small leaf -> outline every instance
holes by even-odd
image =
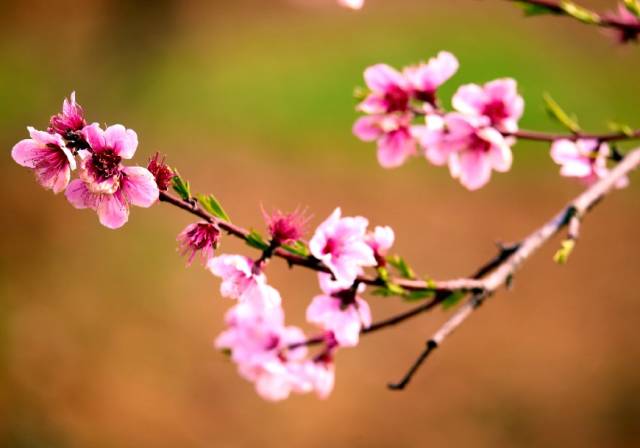
[[[172,187],[175,192],[180,196],[182,200],[186,201],[190,201],[192,197],[190,187],[189,181],[184,181],[176,170],[172,179]]]
[[[383,282],[387,283],[389,280],[389,274],[388,270],[384,267],[379,267],[377,268],[378,276]]]
[[[404,297],[406,301],[417,301],[425,299],[434,297],[435,293],[433,290],[426,289],[424,290],[416,290],[407,292]]]
[[[290,244],[285,244],[281,246],[285,250],[295,255],[307,258],[310,254],[309,250],[305,243],[301,241],[296,241]]]
[[[268,249],[269,245],[259,233],[252,229],[245,240],[248,245],[252,247],[263,251]]]
[[[623,0],[625,8],[630,12],[635,15],[635,16],[640,18],[640,1],[638,0]]]
[[[391,292],[385,287],[381,287],[374,290],[373,290],[371,294],[375,296],[386,297],[390,297],[395,295]]]
[[[533,16],[551,14],[560,14],[560,11],[556,8],[549,6],[528,3],[523,1],[518,3],[521,7],[523,9],[524,15],[528,17]]]
[[[403,278],[411,279],[415,279],[415,274],[411,267],[407,264],[403,258],[398,255],[396,255],[387,258],[387,262],[396,269]]]
[[[396,284],[390,283],[386,283],[386,288],[390,291],[391,295],[402,296],[406,294],[406,290],[400,286]]]
[[[560,106],[548,93],[544,93],[543,98],[545,102],[547,111],[551,117],[555,119],[574,133],[578,133],[580,130],[580,126],[579,126],[575,117],[570,117]]]
[[[561,243],[561,247],[555,254],[553,258],[556,263],[561,264],[566,264],[568,258],[572,251],[575,246],[575,240],[571,239],[566,239]]]
[[[585,8],[581,7],[570,1],[563,0],[559,6],[569,15],[584,23],[591,24],[598,24],[601,22],[601,18],[595,13]]]
[[[369,94],[368,90],[362,87],[356,87],[353,92],[353,96],[356,100],[361,101],[365,99]]]
[[[451,308],[457,304],[465,295],[465,293],[460,291],[455,291],[457,292],[452,292],[447,298],[442,301],[442,305],[443,309],[447,310]]]
[[[213,194],[206,195],[202,194],[198,194],[198,201],[207,212],[216,217],[224,221],[231,222],[229,217],[224,210],[219,202]]]
[[[634,130],[630,125],[622,123],[613,122],[609,122],[608,124],[610,129],[614,132],[618,132],[628,137],[634,137]]]

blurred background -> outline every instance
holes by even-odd
[[[405,392],[388,392],[385,383],[398,379],[448,312],[438,310],[403,326],[365,337],[358,348],[338,353],[336,389],[327,401],[300,395],[278,404],[263,402],[224,357],[211,348],[230,303],[219,297],[217,280],[195,263],[189,270],[175,250],[175,236],[191,218],[165,205],[132,210],[130,222],[118,232],[99,226],[94,212],[73,210],[64,198],[40,189],[29,172],[8,157],[13,144],[26,136],[25,125],[43,128],[73,89],[91,121],[122,123],[136,130],[141,141],[136,160],[141,164],[157,149],[200,191],[214,191],[236,223],[262,229],[260,206],[289,210],[301,205],[313,212],[312,229],[339,204],[347,214],[361,214],[397,230],[396,249],[422,274],[443,279],[467,274],[495,252],[494,242],[517,240],[545,221],[582,188],[559,176],[544,144],[519,143],[511,173],[495,175],[487,187],[472,194],[450,179],[448,172],[416,159],[394,171],[377,166],[374,145],[358,142],[349,131],[355,118],[353,92],[366,66],[380,61],[400,66],[426,59],[445,48],[458,56],[462,68],[441,91],[446,102],[459,84],[510,75],[518,80],[527,105],[522,127],[557,131],[544,114],[540,95],[547,90],[589,130],[606,130],[609,119],[640,126],[639,47],[618,47],[599,30],[556,17],[523,19],[517,7],[502,1],[370,0],[358,14],[338,7],[333,0],[131,1],[25,1],[0,3],[0,119],[2,219],[0,271],[0,447],[251,447],[255,446],[444,447],[640,447],[640,295],[634,285],[640,264],[639,207],[640,178],[635,174],[630,188],[607,199],[585,222],[580,242],[566,267],[552,263],[559,239],[536,255],[516,277],[513,291],[496,295],[436,353]],[[274,262],[268,275],[284,296],[288,322],[304,326],[304,309],[318,289],[315,275]],[[376,319],[411,306],[394,299],[370,298]],[[252,253],[236,241],[224,240],[223,251]],[[583,2],[601,10],[614,8],[614,1]]]

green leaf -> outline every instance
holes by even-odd
[[[387,283],[389,280],[389,274],[388,270],[384,267],[379,267],[377,268],[378,276],[383,282]]]
[[[465,293],[464,293],[460,291],[456,291],[456,292],[451,293],[447,298],[442,301],[442,307],[446,310],[451,308],[458,304],[461,299],[465,296]]]
[[[206,195],[202,194],[198,194],[198,201],[206,211],[217,218],[227,222],[231,222],[229,217],[224,210],[219,202],[213,194]]]
[[[403,258],[398,255],[396,255],[387,258],[387,262],[396,269],[403,278],[411,279],[415,279],[415,274],[411,267],[407,264]]]
[[[589,24],[598,24],[602,21],[599,15],[585,8],[581,7],[570,1],[564,0],[560,3],[560,7],[564,10],[566,14],[584,23]]]
[[[568,258],[575,246],[575,240],[571,239],[566,239],[561,243],[561,247],[555,254],[553,258],[555,262],[562,265],[567,263]]]
[[[268,249],[269,245],[259,233],[252,229],[245,240],[248,245],[252,247],[263,251]]]
[[[283,249],[295,255],[302,257],[308,257],[310,254],[309,250],[305,243],[301,241],[295,241],[294,243],[282,245]]]
[[[576,118],[568,115],[560,106],[548,93],[544,93],[543,98],[545,102],[547,111],[551,117],[555,119],[564,126],[570,130],[574,133],[578,133],[580,131],[580,127],[577,122]]]
[[[362,87],[356,87],[353,92],[353,96],[356,100],[361,101],[365,99],[368,95],[369,93],[368,89],[366,89]]]
[[[523,1],[518,3],[521,7],[523,9],[524,15],[528,17],[533,16],[551,14],[560,14],[560,12],[552,7],[543,5],[533,4],[528,3]]]
[[[630,125],[622,123],[618,123],[612,121],[608,123],[609,128],[614,132],[618,132],[628,137],[633,137],[634,135],[634,130]]]
[[[623,0],[625,8],[630,12],[635,15],[635,16],[640,18],[640,1],[638,0]]]
[[[371,294],[375,296],[386,297],[390,297],[396,295],[391,292],[385,287],[381,287],[374,290],[373,290]]]
[[[425,299],[434,297],[435,293],[433,290],[425,289],[426,290],[421,290],[409,291],[406,293],[404,297],[406,301],[417,301]]]
[[[177,171],[174,171],[174,176],[172,179],[172,187],[175,192],[180,196],[182,200],[186,201],[190,201],[192,197],[189,182],[182,179],[182,178]]]

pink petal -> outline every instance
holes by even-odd
[[[35,160],[39,158],[39,154],[42,150],[41,145],[33,139],[23,139],[14,146],[11,154],[15,162],[22,166],[29,168],[35,168]]]
[[[489,82],[485,84],[484,89],[485,93],[489,96],[489,99],[497,100],[501,100],[508,102],[517,96],[517,82],[511,78],[501,78]]]
[[[479,130],[477,134],[483,139],[491,143],[491,148],[489,151],[488,155],[492,168],[497,171],[504,172],[508,171],[511,167],[512,163],[512,153],[510,147],[500,132],[493,128],[486,128]]]
[[[380,127],[378,118],[374,116],[365,116],[359,118],[355,123],[353,127],[353,132],[356,137],[363,141],[373,141],[378,139],[383,133]]]
[[[468,84],[459,87],[452,99],[452,106],[460,113],[472,115],[480,115],[483,113],[484,107],[487,101],[487,96],[482,88],[475,84]]]
[[[104,132],[100,127],[98,123],[93,123],[90,125],[88,125],[83,128],[82,133],[85,139],[93,150],[100,150],[107,147],[106,144]]]
[[[97,206],[97,211],[100,223],[106,227],[113,229],[121,228],[128,220],[129,208],[119,191],[115,193],[114,195],[107,194],[103,194],[98,197]]]
[[[450,164],[450,168],[455,177],[458,177],[463,186],[470,190],[476,190],[482,187],[490,180],[491,174],[491,164],[488,156],[482,152],[478,151],[464,151],[451,157]]]
[[[135,153],[138,145],[138,141],[137,134],[133,130],[124,128],[126,127],[119,124],[108,127],[104,133],[104,135],[107,147],[112,148],[118,155],[124,159],[131,159]]]
[[[75,208],[80,209],[90,208],[95,209],[97,202],[96,196],[90,192],[85,183],[78,179],[76,179],[70,182],[65,192],[65,195],[67,199]]]
[[[357,110],[367,114],[380,114],[386,112],[388,104],[384,97],[377,93],[375,93],[367,96],[362,102],[357,105]]]
[[[397,130],[384,135],[378,142],[378,150],[377,154],[380,165],[385,168],[394,168],[401,165],[411,156],[416,154],[416,149],[415,142],[408,132],[404,130]]]
[[[367,85],[373,92],[385,92],[389,87],[394,86],[405,87],[406,82],[401,73],[388,65],[384,64],[377,64],[367,68],[364,73],[364,78]]]
[[[122,180],[121,188],[126,197],[131,204],[142,207],[149,207],[157,201],[159,195],[159,191],[154,177],[146,168],[140,167],[125,167],[123,171],[125,175]]]

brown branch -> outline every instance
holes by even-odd
[[[508,257],[490,274],[482,280],[483,288],[481,292],[473,294],[471,298],[455,312],[453,316],[434,334],[402,380],[388,386],[394,390],[401,390],[405,388],[432,351],[437,347],[467,319],[484,301],[492,295],[503,285],[507,284],[520,266],[543,245],[564,228],[568,226],[570,235],[576,238],[580,219],[605,197],[616,185],[618,181],[626,176],[640,165],[640,148],[632,151],[605,177],[587,189],[564,208],[550,220],[523,240],[517,249]]]
[[[441,281],[432,280],[428,281],[393,278],[388,281],[410,291],[432,291],[437,294],[458,291],[473,291],[481,286],[477,280],[465,278]],[[208,222],[214,223],[229,234],[246,241],[249,235],[249,231],[241,227],[214,217],[201,208],[194,202],[184,201],[165,192],[160,192],[159,200],[184,210]],[[283,259],[291,266],[300,266],[319,272],[330,273],[329,268],[313,257],[302,257],[291,253],[279,247],[273,252],[273,256]],[[384,286],[385,282],[377,277],[361,275],[356,278],[357,282],[373,286]]]

